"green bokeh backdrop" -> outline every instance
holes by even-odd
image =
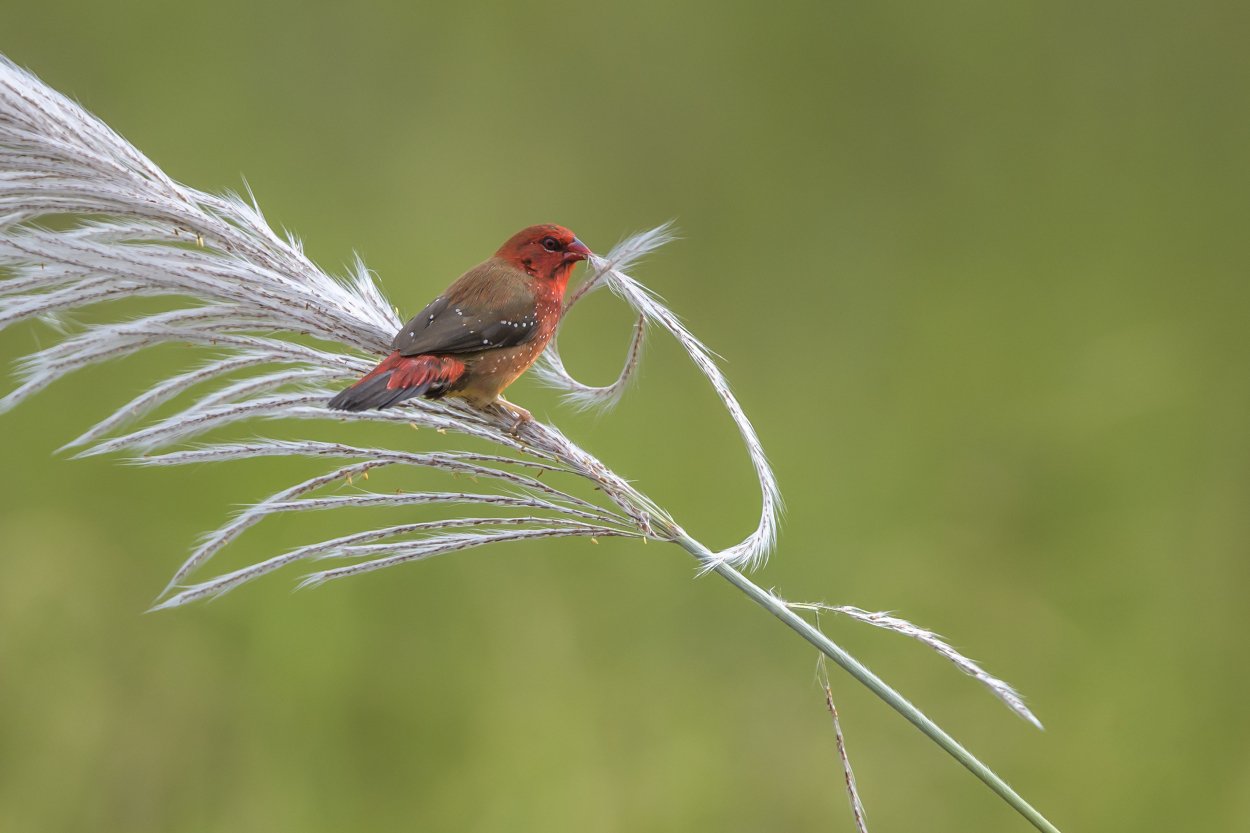
[[[921,705],[1066,830],[1235,830],[1250,827],[1246,651],[1250,470],[1246,260],[1249,126],[1245,4],[1086,3],[640,3],[615,6],[253,3],[8,4],[0,48],[99,115],[180,180],[210,191],[251,185],[272,223],[298,231],[316,261],[335,271],[358,250],[407,314],[523,224],[560,221],[601,250],[625,233],[676,217],[686,237],[638,271],[720,355],[775,464],[789,507],[779,551],[758,580],[789,597],[895,610],[940,631],[1024,691],[1049,729],[1039,734],[938,658],[900,638],[826,618],[826,629]],[[0,419],[0,829],[16,831],[743,831],[852,829],[810,649],[674,548],[572,541],[458,555],[292,596],[293,572],[273,577],[208,606],[140,615],[194,541],[232,511],[305,473],[279,462],[149,471],[53,455],[54,448],[190,357],[172,349],[78,375]],[[637,482],[710,545],[726,546],[751,529],[758,498],[731,425],[674,346],[656,340],[628,399],[610,416],[577,415],[529,381],[514,396]],[[920,735],[842,675],[833,684],[874,830],[1024,830],[1026,824]],[[579,376],[610,379],[626,342],[629,317],[606,296],[589,301],[567,328],[563,352]],[[270,555],[324,528],[320,519],[255,528],[232,551],[233,564]],[[48,343],[50,331],[23,325],[0,334],[0,354],[9,359]]]

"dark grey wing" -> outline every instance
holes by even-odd
[[[538,321],[532,297],[522,293],[486,307],[480,300],[454,302],[448,299],[449,293],[433,301],[402,328],[392,341],[392,349],[406,356],[426,354],[454,354],[521,345],[532,339],[538,331]]]

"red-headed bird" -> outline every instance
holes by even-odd
[[[331,409],[354,411],[384,408],[417,396],[433,399],[445,396],[461,396],[479,408],[499,403],[524,422],[531,415],[501,398],[501,393],[535,361],[553,336],[563,308],[563,296],[573,267],[592,253],[570,230],[557,225],[535,225],[516,233],[489,259],[466,272],[405,325],[392,340],[392,353],[359,381],[328,402]]]

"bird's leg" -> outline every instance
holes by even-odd
[[[522,425],[527,422],[532,421],[532,414],[527,410],[508,401],[501,396],[496,399],[494,405],[504,414],[510,417],[514,420],[513,425],[508,432],[515,436]]]

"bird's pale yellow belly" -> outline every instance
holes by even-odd
[[[463,397],[480,408],[496,401],[505,389],[533,364],[549,341],[550,334],[541,333],[528,343],[518,346],[485,351],[466,361],[466,372],[445,395]]]

